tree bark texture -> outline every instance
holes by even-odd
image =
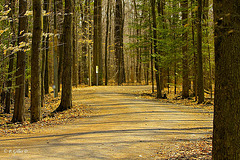
[[[72,32],[73,38],[73,81],[72,79],[73,83],[73,86],[76,87],[77,87],[78,81],[78,74],[77,69],[78,71],[78,65],[77,61],[78,57],[77,50],[77,31],[76,10],[75,8],[76,4],[76,0],[73,0],[73,34]]]
[[[72,64],[73,60],[72,45],[72,3],[73,5],[72,0],[65,0],[65,5],[64,24],[64,28],[63,32],[64,36],[64,48],[63,63],[62,90],[61,102],[59,106],[55,111],[56,112],[66,110],[72,107]]]
[[[58,58],[59,56],[58,63],[58,92],[60,92],[60,87],[62,75],[62,68],[64,47],[63,42],[64,44],[63,37],[63,21],[64,17],[63,2],[62,0],[56,0],[57,14],[58,30],[58,34],[60,34],[59,38],[58,53]]]
[[[203,5],[202,0],[198,0],[198,5],[197,22],[197,48],[198,68],[198,76],[197,74],[198,80],[198,87],[197,85],[198,93],[198,103],[203,103],[204,101],[204,88],[203,71],[203,66],[202,49],[202,3]]]
[[[41,118],[41,72],[40,61],[41,47],[42,27],[42,1],[40,0],[34,0],[32,4],[33,10],[33,29],[32,46],[31,65],[31,122],[36,122],[40,120]]]
[[[58,45],[59,45],[58,41],[58,37],[57,22],[57,13],[58,15],[57,8],[57,2],[58,1],[54,0],[54,38],[53,36],[54,46],[53,60],[54,68],[53,66],[54,72],[54,88],[53,86],[54,92],[54,97],[57,97],[58,95],[58,87],[59,89],[58,82]]]
[[[45,71],[44,76],[45,74],[44,79],[44,88],[45,94],[49,94],[49,73],[48,75],[49,71],[49,64],[48,60],[49,54],[49,34],[46,38],[46,54],[45,59],[46,57],[45,64]],[[48,27],[48,31],[49,33],[49,29]]]
[[[45,89],[44,85],[45,69],[49,69],[47,68],[46,67],[46,43],[47,37],[48,36],[44,35],[42,37],[42,62],[41,79],[41,105],[43,108],[44,102],[44,97],[45,93],[44,89]],[[49,25],[48,16],[44,16],[43,19],[43,33],[48,33],[48,29]],[[49,11],[49,0],[44,0],[43,10],[47,11],[45,12],[48,13]]]
[[[82,33],[83,31],[82,36],[83,41],[82,44],[82,58],[83,74],[83,78],[82,76],[83,82],[84,84],[88,84],[87,78],[89,78],[88,73],[89,75],[88,70],[88,58],[91,58],[89,57],[88,56],[88,38],[87,40],[88,35],[87,35],[88,33],[89,13],[90,15],[89,10],[89,0],[85,0],[85,4],[83,9],[84,13],[82,15],[83,22],[82,23]]]
[[[240,160],[240,93],[240,87],[239,83],[240,79],[240,16],[240,0],[224,0],[220,1],[218,0],[214,0],[214,13],[215,35],[215,61],[216,65],[215,76],[215,97],[213,138],[213,160]]]
[[[107,3],[106,19],[106,28],[105,43],[105,84],[107,87],[108,83],[108,38],[109,32],[108,34],[109,30],[109,14],[110,0],[108,0]]]
[[[187,50],[188,50],[188,34],[186,29],[182,35],[183,40],[184,44],[182,48],[182,55],[183,53],[182,64],[183,68],[182,73],[183,82],[182,87],[182,98],[188,98],[189,96],[189,71],[188,60],[189,58]],[[183,10],[182,13],[182,24],[185,29],[185,26],[188,22],[188,0],[185,0],[181,2],[181,6]]]
[[[156,17],[155,5],[156,1],[155,0],[151,0],[150,3],[151,3],[151,7],[153,20],[153,45],[154,53],[153,53],[155,56],[155,61],[156,76],[157,92],[157,98],[162,98],[162,93],[160,83],[160,76],[159,65],[159,61],[158,57],[156,57],[157,54],[160,54],[158,53],[157,44],[157,35],[156,28],[157,30]]]
[[[94,31],[93,48],[93,83],[94,85],[98,84],[102,85],[103,83],[103,77],[102,72],[103,74],[102,51],[102,0],[94,0]],[[98,78],[97,77],[96,71],[96,67],[97,65],[99,69],[98,74]],[[97,83],[97,78],[98,80],[98,82]]]
[[[17,52],[17,59],[16,84],[17,87],[15,91],[15,97],[14,112],[12,120],[12,122],[23,122],[24,120],[25,102],[24,97],[25,99],[25,67],[26,61],[25,57],[26,53],[25,52],[25,48],[22,48],[21,50]],[[27,32],[27,16],[25,16],[25,14],[27,10],[27,0],[19,0],[19,16],[18,35],[18,45],[21,43],[27,42],[27,37],[23,35]]]
[[[123,81],[124,72],[123,74],[124,69],[123,56],[123,47],[122,49],[123,43],[123,30],[122,26],[123,20],[123,14],[122,9],[123,11],[122,4],[122,0],[116,0],[115,18],[115,50],[115,54],[117,65],[117,77],[118,85],[120,85],[122,84],[124,80]]]

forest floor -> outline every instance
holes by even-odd
[[[198,105],[192,99],[184,100],[180,99],[177,95],[169,94],[168,99],[156,100],[151,92],[151,86],[103,86],[99,87],[87,87],[77,88],[73,90],[73,106],[70,110],[55,114],[54,116],[50,114],[60,104],[60,98],[54,98],[49,94],[45,99],[45,107],[42,108],[44,118],[40,122],[31,124],[29,122],[29,100],[26,98],[27,108],[26,110],[27,120],[24,124],[14,124],[10,123],[11,115],[0,114],[0,159],[211,159],[211,145],[212,129],[213,107],[210,103]]]

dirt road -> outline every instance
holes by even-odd
[[[0,137],[0,159],[31,159],[42,160],[52,159],[56,160],[69,159],[81,159],[85,160],[96,159],[157,159],[156,154],[161,146],[168,145],[176,141],[194,141],[210,135],[212,131],[212,118],[213,114],[200,109],[195,109],[190,107],[170,104],[163,104],[157,101],[144,99],[129,93],[131,91],[150,89],[150,86],[123,86],[119,87],[113,86],[106,87],[95,87],[83,88],[74,90],[74,103],[80,103],[89,105],[93,110],[93,114],[89,117],[76,120],[74,123],[66,125],[60,125],[53,128],[48,128],[41,132],[33,134],[23,135],[17,135],[9,137]]]

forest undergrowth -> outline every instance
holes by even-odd
[[[209,94],[205,93],[205,102],[200,104],[195,100],[195,97],[191,97],[184,99],[182,98],[181,93],[182,95],[181,89],[178,90],[176,94],[175,95],[173,89],[171,89],[169,93],[167,88],[166,87],[162,93],[162,94],[166,94],[166,98],[158,99],[157,99],[159,102],[166,103],[170,103],[180,105],[184,105],[189,106],[195,108],[200,108],[205,110],[209,112],[213,112],[214,106],[214,99],[211,99]],[[143,98],[150,99],[156,99],[157,96],[157,91],[155,90],[153,94],[152,90],[146,90],[144,91],[139,91],[141,92],[136,91],[132,91],[132,93]]]
[[[52,113],[59,105],[60,104],[61,96],[54,98],[53,93],[46,95],[44,100],[45,105],[41,108],[42,116],[42,120],[35,123],[30,123],[30,98],[26,97],[25,100],[26,106],[25,113],[26,117],[26,121],[23,123],[12,123],[11,121],[13,113],[12,114],[13,110],[12,109],[10,114],[5,114],[3,113],[3,109],[0,105],[0,136],[8,136],[14,134],[26,134],[33,133],[37,130],[47,127],[69,123],[75,119],[87,117],[92,113],[91,109],[89,107],[79,104],[73,104],[72,108],[68,110],[61,112],[56,113]],[[11,108],[13,109],[13,105]]]

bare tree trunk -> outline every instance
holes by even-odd
[[[77,83],[78,85],[77,81],[78,77],[77,72],[78,65],[77,60],[78,59],[77,52],[77,35],[76,28],[77,30],[76,19],[76,15],[75,11],[76,12],[75,8],[76,4],[76,0],[73,0],[73,5],[74,3],[73,8],[73,70],[72,68],[73,72],[73,86],[76,87],[77,87]]]
[[[91,58],[89,57],[88,56],[88,38],[87,40],[88,34],[89,13],[90,15],[89,10],[89,0],[85,0],[85,4],[83,9],[84,11],[82,15],[82,33],[83,31],[82,36],[83,41],[82,46],[82,57],[83,73],[83,82],[86,84],[88,84],[87,78],[89,78],[88,73],[88,65],[87,65],[88,63],[87,58]]]
[[[45,71],[44,76],[45,74],[44,79],[44,86],[45,94],[49,94],[49,73],[48,75],[49,71],[49,61],[48,63],[49,58],[48,60],[49,54],[48,55],[49,51],[49,34],[46,38],[46,54],[45,67]],[[49,27],[47,32],[49,33]]]
[[[6,113],[10,113],[11,100],[12,88],[11,90],[12,84],[13,71],[14,59],[14,53],[11,52],[9,57],[9,61],[8,76],[7,85],[6,100],[4,112]],[[10,5],[11,11],[9,13],[9,17],[12,19],[10,23],[12,35],[12,39],[11,41],[12,47],[15,47],[16,42],[15,27],[15,0],[10,0]]]
[[[42,37],[42,62],[41,79],[41,105],[43,108],[44,102],[44,97],[45,93],[44,89],[45,89],[44,85],[45,69],[49,69],[44,67],[46,67],[46,41],[47,37],[48,36],[44,35]],[[43,33],[48,33],[49,22],[48,21],[48,16],[44,16],[43,19]],[[45,12],[48,13],[49,11],[49,0],[44,0],[43,10],[47,11]]]
[[[110,0],[108,0],[107,3],[106,19],[106,29],[105,44],[105,85],[108,85],[108,40],[109,24],[109,12]]]
[[[117,64],[117,73],[118,85],[122,85],[122,84],[124,81],[124,63],[123,46],[123,9],[122,0],[116,0],[115,20],[115,53]]]
[[[156,28],[157,30],[156,17],[155,5],[156,1],[154,0],[149,1],[151,2],[152,15],[153,19],[153,39],[154,39],[153,41],[154,55],[160,54],[158,53],[157,44],[157,35]],[[162,98],[162,93],[160,83],[160,78],[159,63],[159,59],[155,57],[155,63],[156,75],[157,91],[157,98]]]
[[[203,103],[204,101],[204,87],[203,74],[203,70],[202,53],[202,23],[201,25],[202,21],[202,0],[198,0],[198,10],[197,27],[197,46],[198,62],[198,88],[197,86],[198,92],[198,103]]]
[[[88,59],[88,74],[89,86],[93,85],[92,84],[92,47],[91,43],[88,43],[87,49]],[[90,8],[90,2],[88,2],[88,31],[87,38],[88,40],[92,40],[92,26],[91,28],[92,24],[91,21],[92,17],[91,19]]]
[[[55,111],[56,112],[66,110],[72,107],[72,60],[73,62],[72,57],[73,53],[72,52],[72,17],[72,0],[65,0],[65,5],[64,24],[64,31],[63,29],[64,37],[64,46],[63,65],[63,75],[65,76],[62,76],[62,91],[61,102],[59,106]]]
[[[236,0],[232,0],[224,1],[214,0],[213,3],[214,8],[215,40],[215,62],[216,66],[215,83],[215,91],[213,133],[213,160],[240,160],[240,135],[239,137],[240,129],[240,111],[239,113],[240,105],[240,87],[239,83],[240,77],[240,31],[240,13],[239,11],[240,1]]]
[[[209,11],[209,0],[204,0],[204,7],[206,8],[205,15],[206,23],[207,27],[206,25],[207,42],[208,58],[209,74],[209,87],[208,85],[210,92],[210,97],[212,101],[212,95],[213,97],[212,90],[212,73],[211,58],[210,44],[209,37],[210,39],[209,34],[209,21],[208,23],[209,19],[208,13]]]
[[[193,69],[194,67],[193,71],[194,69],[193,73],[194,77],[193,84],[193,88],[195,99],[196,102],[197,100],[197,56],[195,50],[195,46],[196,48],[195,43],[195,30],[194,32],[195,23],[194,14],[195,14],[192,10],[191,14],[192,22],[192,38],[193,54],[193,59],[194,63],[193,66],[194,64]],[[192,5],[194,1],[191,1],[191,8],[192,6]]]
[[[58,40],[57,33],[58,35],[57,24],[57,2],[58,1],[54,0],[54,35],[53,39],[54,43],[53,45],[54,45],[53,61],[54,75],[54,88],[53,86],[54,92],[54,97],[58,97],[58,62],[57,58],[58,52]]]
[[[56,78],[58,78],[57,83],[58,81],[58,92],[60,92],[60,88],[62,75],[62,67],[63,61],[64,47],[63,30],[63,21],[64,17],[63,6],[63,1],[61,0],[56,0],[57,19],[58,25],[57,30],[58,28],[58,34],[60,34],[59,38],[58,49],[58,57],[59,55],[58,64],[58,75],[57,73],[58,77]]]
[[[151,37],[151,43],[150,41],[151,45],[150,49],[151,63],[151,75],[152,89],[152,93],[154,93],[154,62],[153,47],[153,41]],[[149,16],[150,31],[151,29],[152,31],[152,27],[150,21],[151,20]]]
[[[32,5],[33,9],[33,30],[32,45],[31,64],[31,122],[36,122],[40,120],[41,118],[41,73],[40,60],[41,46],[42,26],[42,5],[41,0],[34,0]]]
[[[187,44],[188,39],[188,35],[187,31],[184,31],[184,33],[182,35],[183,40],[185,44],[182,48],[182,52],[183,56],[182,61],[183,68],[182,75],[183,79],[182,90],[182,98],[188,98],[189,96],[189,74],[188,59],[189,57],[187,52],[188,48]],[[182,24],[184,28],[187,23],[188,23],[188,0],[185,0],[181,2],[181,6],[183,10],[182,13]]]
[[[94,0],[94,34],[93,51],[93,84],[95,85],[97,84],[102,85],[103,83],[103,75],[102,54],[102,17],[102,0]],[[96,69],[97,67],[99,68],[98,71],[98,73],[96,73]]]
[[[24,101],[25,95],[25,56],[26,54],[24,50],[26,48],[22,48],[22,50],[18,51],[17,54],[17,60],[16,85],[17,87],[15,91],[15,97],[14,112],[12,120],[12,122],[22,122],[26,119],[24,118],[25,104],[25,99]],[[27,0],[19,0],[19,16],[18,35],[18,46],[21,42],[26,43],[27,41],[27,37],[24,35],[27,31],[27,16],[25,16],[25,14],[27,10]]]

